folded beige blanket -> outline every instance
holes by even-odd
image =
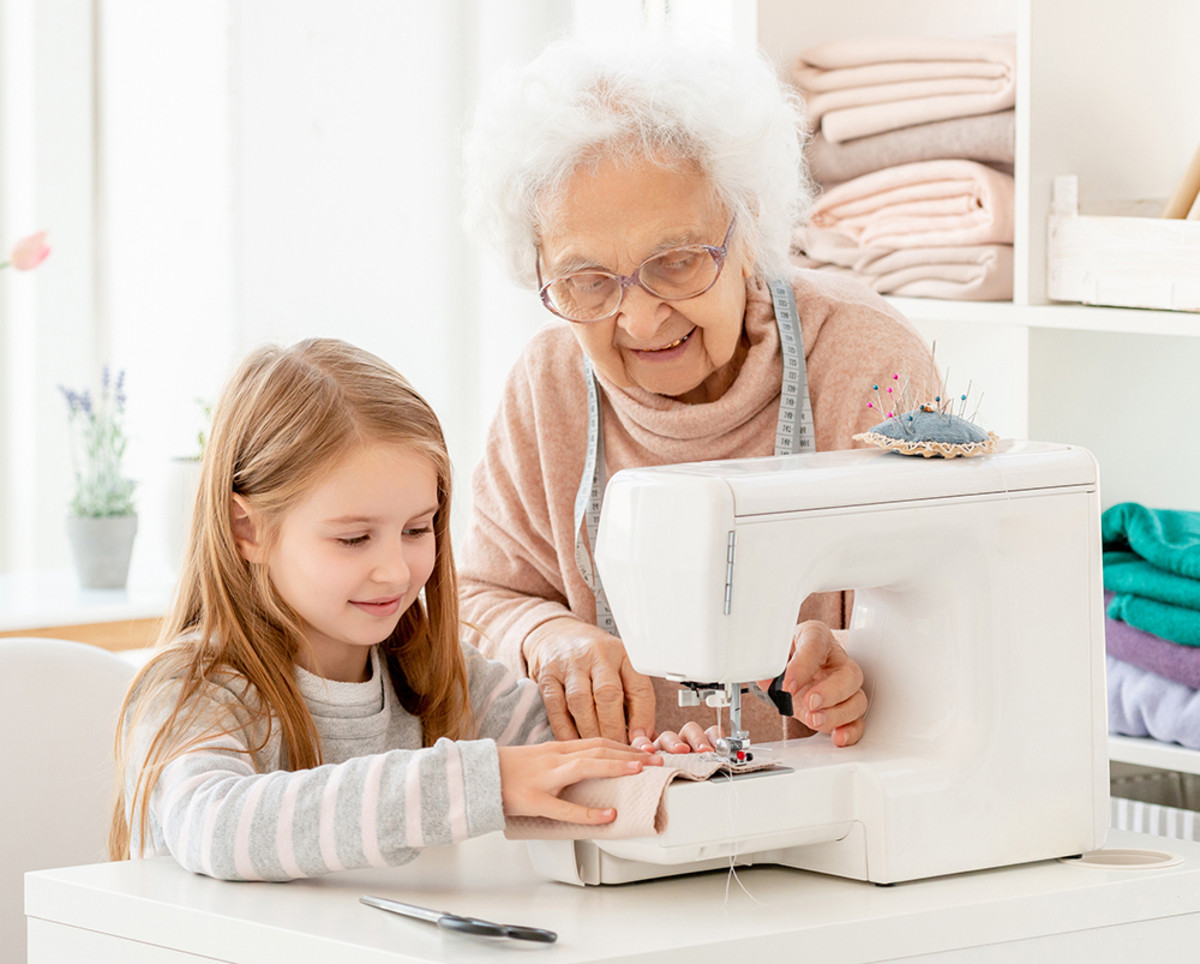
[[[1015,42],[1013,38],[870,37],[822,44],[804,50],[793,69],[793,80],[805,96],[809,121],[815,128],[818,124],[826,139],[835,143],[924,123],[1010,109],[1015,103]]]
[[[1014,177],[969,160],[944,159],[900,165],[869,173],[825,191],[811,210],[810,225],[832,229],[850,237],[861,247],[897,248],[1013,243]]]
[[[965,159],[993,165],[1012,165],[1014,158],[1015,111],[1010,110],[933,122],[886,132],[839,143],[830,142],[822,132],[817,132],[805,150],[812,177],[820,184],[830,185],[846,181],[883,168],[932,159]]]
[[[560,796],[572,802],[599,808],[615,807],[618,815],[612,823],[596,826],[577,825],[542,817],[508,817],[504,833],[510,839],[617,839],[655,835],[664,831],[668,823],[665,801],[666,786],[676,779],[704,780],[726,767],[726,763],[712,754],[680,754],[662,753],[664,766],[646,766],[640,773],[621,777],[584,780],[567,788]],[[772,767],[767,759],[739,767],[739,773]]]
[[[982,245],[893,249],[861,247],[848,237],[837,232],[811,227],[801,227],[793,235],[793,262],[799,267],[850,275],[866,283],[880,294],[971,301],[1009,300],[1013,296],[1013,249],[1011,245]]]

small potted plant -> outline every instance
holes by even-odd
[[[127,442],[124,427],[124,371],[113,381],[106,366],[102,374],[101,391],[95,400],[86,388],[81,392],[58,386],[67,403],[70,423],[75,486],[67,522],[67,531],[80,584],[87,588],[122,588],[126,584],[137,521],[133,496],[136,483],[125,475],[122,464]]]

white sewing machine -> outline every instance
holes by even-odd
[[[730,702],[736,727],[739,688],[778,675],[785,666],[800,603],[809,593],[849,589],[857,593],[846,648],[865,670],[870,706],[863,741],[851,748],[836,748],[825,736],[752,746],[756,760],[772,759],[780,768],[703,782],[676,781],[667,788],[668,828],[659,836],[626,840],[537,842],[530,847],[536,868],[555,879],[584,884],[615,883],[736,865],[771,863],[885,884],[1077,854],[1103,846],[1108,819],[1103,620],[1096,466],[1089,452],[1064,445],[1012,441],[990,456],[949,460],[912,458],[873,450],[668,466],[618,472],[606,487],[596,562],[634,668],[645,674],[709,684],[714,703]]]

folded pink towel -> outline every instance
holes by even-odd
[[[968,78],[992,79],[1005,77],[1010,71],[1007,63],[1001,61],[973,60],[884,61],[856,66],[830,69],[813,65],[805,59],[820,51],[826,44],[808,51],[799,58],[793,68],[792,77],[795,84],[808,93],[822,93],[849,88],[870,87],[921,80]],[[960,52],[956,41],[954,50],[949,52]]]
[[[850,237],[861,247],[894,248],[1013,243],[1013,177],[968,160],[949,159],[919,162],[882,169],[828,189],[817,201],[810,215],[810,225],[832,229]]]
[[[850,238],[837,232],[813,227],[800,227],[793,234],[793,261],[798,267],[850,275],[866,283],[879,293],[906,296],[971,301],[1007,300],[1012,298],[1013,278],[1013,249],[1011,245],[972,245],[892,249],[860,247]]]
[[[801,61],[824,70],[864,67],[883,64],[904,71],[929,70],[924,65],[929,62],[992,62],[1003,65],[1011,64],[1009,53],[1016,46],[1012,35],[982,38],[921,36],[873,36],[826,42],[809,47],[800,56]],[[896,63],[914,62],[909,66],[895,67]]]
[[[803,51],[793,70],[793,80],[805,96],[810,124],[819,126],[826,139],[835,143],[929,122],[996,112],[1012,108],[1015,103],[1015,41],[1010,37],[998,38],[874,37],[821,44]]]
[[[666,786],[676,779],[704,780],[726,767],[725,763],[712,754],[663,754],[664,766],[646,766],[640,773],[622,777],[584,780],[567,788],[561,795],[563,799],[591,807],[616,807],[618,817],[611,823],[598,826],[578,825],[541,817],[508,817],[504,833],[510,839],[618,839],[656,835],[666,830],[668,819],[665,804]],[[773,764],[766,760],[739,767],[739,773],[768,768]]]
[[[1014,158],[1014,110],[933,122],[886,132],[839,143],[829,142],[820,131],[810,141],[805,151],[812,177],[824,186],[840,183],[886,167],[934,159],[967,159],[992,165],[1013,163]]]

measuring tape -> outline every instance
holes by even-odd
[[[587,390],[588,423],[586,459],[574,505],[575,558],[580,573],[596,599],[596,625],[614,636],[619,636],[590,548],[596,544],[605,484],[604,447],[598,385],[594,368],[585,351],[583,369]],[[777,279],[769,283],[782,350],[783,366],[780,406],[775,439],[775,455],[789,455],[815,451],[815,437],[798,314],[791,285],[785,280]]]
[[[786,280],[776,279],[768,283],[773,300],[777,325],[779,330],[783,361],[780,408],[776,431],[775,456],[815,451],[814,428],[798,314],[791,285]]]

